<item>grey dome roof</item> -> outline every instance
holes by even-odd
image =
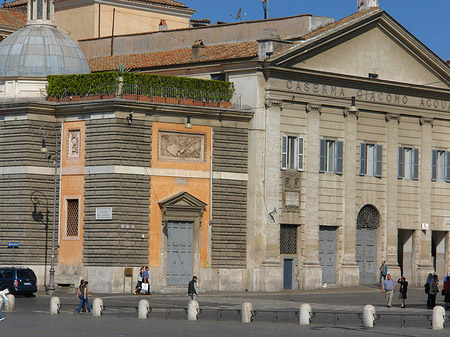
[[[76,43],[65,33],[56,27],[51,25],[26,25],[25,27],[15,32],[9,36],[0,43],[0,76],[46,77],[48,75],[82,74],[90,73],[90,69],[86,59],[83,53]]]

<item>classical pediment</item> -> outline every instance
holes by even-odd
[[[207,204],[195,197],[191,194],[187,192],[180,192],[159,202],[160,207],[163,209],[184,209],[197,210],[202,212],[205,208]]]
[[[356,15],[351,20],[347,18],[320,29],[303,37],[305,41],[300,41],[282,52],[273,59],[272,66],[286,68],[307,70],[363,78],[375,77],[379,80],[402,83],[408,83],[439,88],[450,88],[450,67],[442,60],[406,30],[384,11],[378,10]]]

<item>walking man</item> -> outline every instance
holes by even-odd
[[[392,304],[393,292],[394,294],[396,284],[394,280],[392,279],[390,274],[387,274],[387,279],[385,280],[384,281],[382,285],[382,292],[386,293],[385,294],[386,301],[388,309],[389,308],[390,308]]]
[[[197,283],[197,277],[195,276],[194,275],[192,279],[189,283],[188,286],[188,294],[191,298],[192,300],[196,300],[198,292]]]

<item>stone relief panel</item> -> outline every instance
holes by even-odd
[[[160,130],[158,136],[158,159],[164,161],[175,161],[195,163],[206,163],[206,134],[176,131]]]
[[[81,131],[78,129],[74,130],[69,130],[68,133],[68,142],[67,146],[68,152],[67,154],[68,158],[78,158],[80,157],[81,145]]]

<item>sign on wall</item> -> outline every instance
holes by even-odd
[[[98,220],[112,220],[112,207],[99,207],[97,208],[96,209],[96,214],[95,219]]]

